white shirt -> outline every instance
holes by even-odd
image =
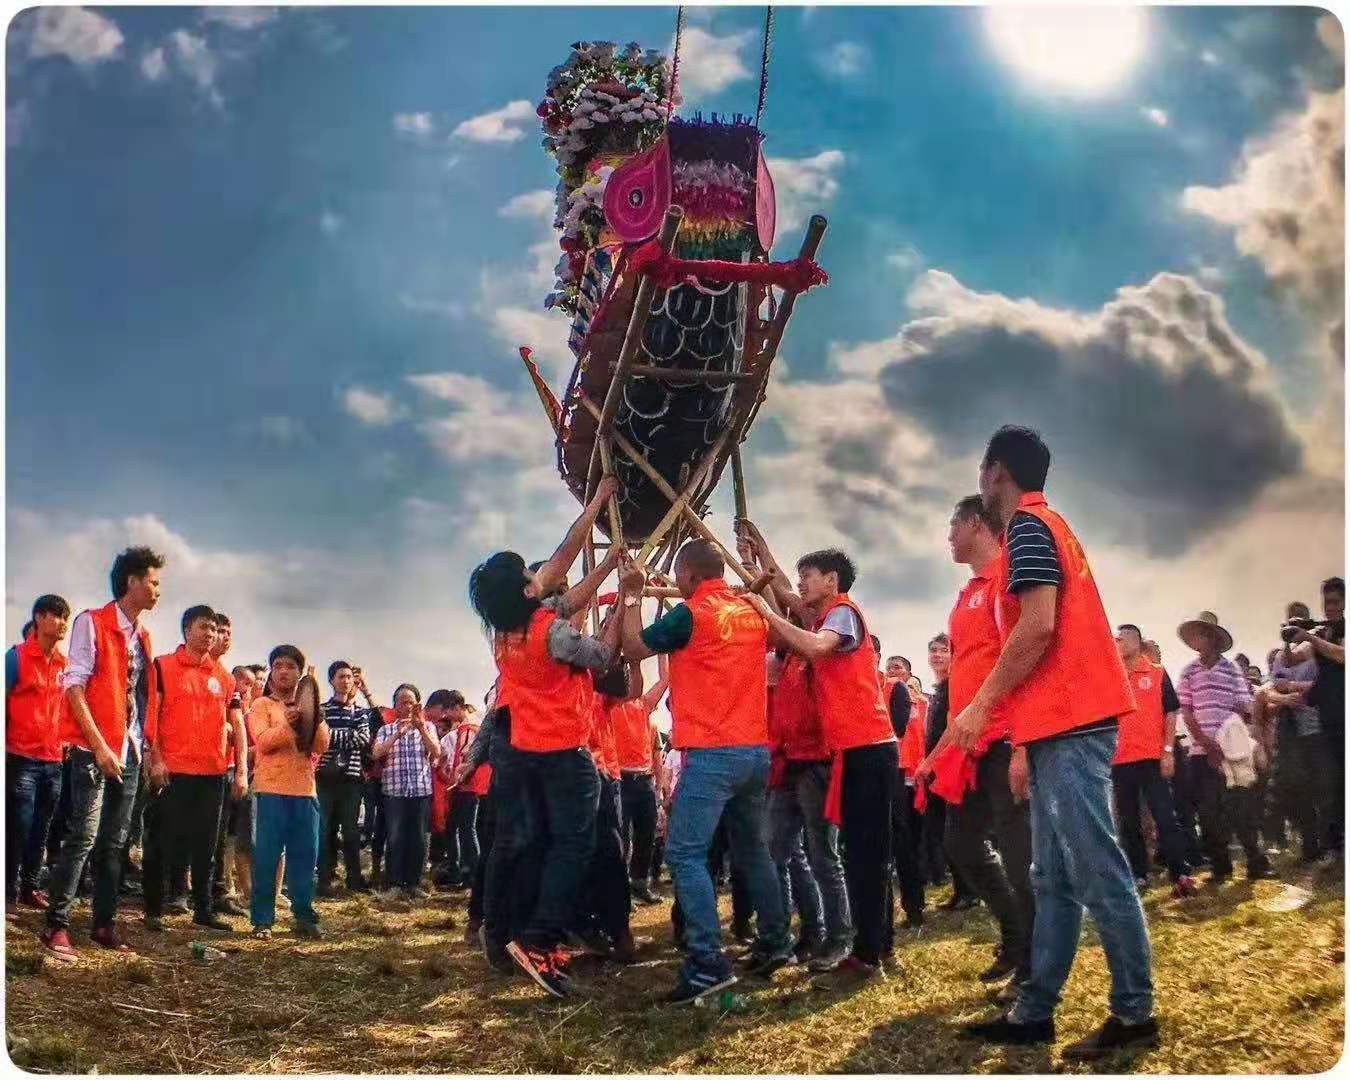
[[[132,621],[119,605],[115,605],[119,627],[128,643],[129,670],[128,675],[128,707],[127,726],[119,756],[125,762],[140,759],[143,748],[143,725],[135,690],[147,662],[140,644],[139,633],[139,620]],[[86,610],[77,616],[71,628],[67,661],[61,680],[63,691],[73,687],[86,687],[94,672],[97,659],[91,612]]]

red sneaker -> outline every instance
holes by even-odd
[[[68,931],[63,929],[46,929],[40,935],[40,940],[45,949],[56,959],[65,962],[74,961],[79,955],[70,942]]]
[[[46,894],[40,890],[32,889],[30,890],[22,890],[19,897],[19,905],[45,911],[49,906]]]
[[[1199,890],[1198,884],[1190,875],[1182,875],[1175,883],[1171,895],[1172,899],[1183,899],[1197,894]]]
[[[94,930],[91,935],[91,941],[99,947],[118,952],[130,952],[130,947],[121,941],[114,926],[108,926]]]

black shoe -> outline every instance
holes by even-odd
[[[1278,875],[1269,864],[1260,864],[1254,869],[1249,869],[1247,873],[1247,881],[1253,881],[1271,879],[1276,879]]]
[[[961,1030],[963,1035],[987,1042],[1008,1045],[1022,1045],[1041,1044],[1053,1042],[1055,1035],[1053,1019],[1029,1023],[1013,1023],[1005,1013],[994,1020],[967,1026]]]
[[[686,973],[683,969],[678,975],[676,985],[663,999],[666,1004],[675,1005],[693,1004],[704,997],[735,985],[738,980],[734,974],[722,974],[699,972]]]
[[[215,912],[220,915],[242,916],[249,915],[248,911],[231,898],[225,897],[215,901],[213,908]]]
[[[356,893],[367,894],[373,891],[371,885],[367,882],[363,880],[358,880],[355,884],[349,883],[348,887],[351,892]]]
[[[525,947],[516,941],[511,941],[506,950],[511,959],[538,985],[551,995],[560,998],[566,997],[569,992],[566,978],[558,969],[554,956],[549,953]]]
[[[1063,1058],[1071,1060],[1095,1060],[1106,1056],[1114,1051],[1155,1047],[1159,1044],[1159,1029],[1156,1017],[1139,1024],[1128,1025],[1110,1016],[1099,1030],[1084,1039],[1066,1046],[1063,1051]]]
[[[804,965],[814,958],[824,947],[824,942],[816,940],[803,938],[798,940],[792,947],[795,963]]]
[[[732,937],[737,941],[743,944],[752,944],[755,940],[755,933],[749,924],[734,924],[731,931]]]
[[[1000,981],[1014,972],[1017,968],[1017,960],[1009,953],[1000,949],[991,965],[979,975],[980,981],[988,983]]]
[[[233,932],[235,927],[216,914],[193,916],[193,925],[220,932]]]
[[[612,946],[607,936],[596,927],[588,927],[583,929],[569,932],[566,937],[574,947],[588,954],[602,958],[608,958],[612,951]]]
[[[905,917],[900,924],[900,928],[905,930],[922,928],[924,924],[924,915],[921,911],[914,913],[907,913]]]
[[[314,922],[304,921],[296,921],[294,929],[295,935],[298,937],[313,940],[318,940],[322,938],[323,934],[318,924]]]
[[[163,922],[161,917],[157,915],[146,914],[144,918],[145,929],[150,932],[157,933],[163,932],[164,928]]]
[[[323,899],[335,899],[338,894],[331,882],[325,882],[317,886],[316,891],[316,897]]]
[[[503,975],[515,975],[519,970],[514,961],[508,953],[506,947],[499,942],[489,938],[484,930],[480,926],[478,938],[484,957],[490,968],[497,973]]]
[[[961,911],[968,910],[978,907],[981,902],[978,897],[966,895],[963,895],[955,898],[951,904],[951,910]]]
[[[795,953],[791,945],[786,945],[779,948],[760,952],[756,956],[755,962],[749,966],[749,974],[762,979],[771,979],[773,974],[781,968],[796,963]]]
[[[645,905],[653,905],[661,903],[660,898],[654,895],[646,884],[638,883],[631,884],[631,892],[634,899],[638,902]]]
[[[169,900],[165,907],[166,912],[170,914],[189,914],[191,910],[189,902],[186,896],[178,896]]]

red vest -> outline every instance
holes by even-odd
[[[948,683],[949,705],[949,721],[955,719],[970,703],[996,665],[1002,645],[996,620],[994,590],[998,564],[997,559],[980,569],[961,590],[949,617],[948,630],[951,652],[951,664]],[[994,712],[992,720],[974,747],[974,756],[981,756],[993,742],[1009,737],[1011,727],[1006,706],[1000,705]]]
[[[95,649],[95,669],[84,689],[85,698],[96,727],[114,754],[119,754],[126,735],[129,658],[128,646],[119,624],[117,604],[113,602],[89,613]],[[91,750],[68,708],[62,719],[62,742]],[[143,722],[158,712],[157,685],[150,669],[145,674],[147,693]],[[143,626],[136,632],[148,669],[153,655],[149,632]]]
[[[797,654],[789,652],[784,660],[778,682],[771,699],[771,724],[776,734],[776,740],[786,760],[805,761],[824,761],[830,757],[830,749],[826,743],[812,686],[812,671],[806,660]]]
[[[1131,664],[1128,674],[1136,705],[1135,711],[1120,715],[1117,750],[1112,764],[1122,764],[1145,760],[1160,760],[1164,748],[1165,718],[1162,702],[1164,670],[1141,653]]]
[[[767,625],[750,604],[734,594],[723,579],[703,581],[687,603],[693,617],[693,630],[688,644],[670,654],[670,684],[673,707],[672,743],[678,749],[742,746],[768,746],[766,665]]]
[[[65,706],[59,678],[66,664],[66,658],[59,650],[53,649],[50,659],[44,654],[35,637],[30,637],[15,647],[18,663],[18,680],[6,699],[6,753],[44,762],[59,762],[62,756],[61,727]]]
[[[1017,508],[1041,520],[1053,535],[1061,569],[1061,583],[1057,591],[1055,630],[1043,657],[1021,685],[1002,703],[1011,722],[1013,742],[1020,746],[1128,713],[1136,706],[1100,596],[1081,545],[1065,521],[1047,506],[1043,493],[1024,493]],[[1006,531],[1001,541],[995,588],[995,617],[1002,643],[1007,641],[1020,615],[1020,602],[1007,588],[1011,576]]]
[[[615,705],[611,710],[611,719],[615,742],[615,749],[621,771],[652,773],[652,746],[653,726],[642,700],[633,700]]]
[[[901,770],[905,775],[912,778],[918,766],[926,755],[927,722],[929,707],[929,700],[921,694],[917,694],[900,680],[888,680],[887,699],[889,708],[889,693],[896,684],[901,684],[910,700],[910,710],[909,719],[899,749],[899,762]]]
[[[227,723],[227,706],[234,689],[233,679],[223,682],[220,676],[221,666],[209,656],[197,663],[192,660],[183,645],[173,653],[155,659],[154,674],[160,694],[159,707],[146,718],[145,735],[147,744],[157,744],[163,761],[170,773],[209,776],[223,775],[227,767],[227,736],[233,734]]]
[[[458,768],[464,755],[476,736],[481,725],[480,721],[467,715],[457,728],[452,772]],[[480,796],[485,795],[490,787],[492,771],[491,766],[485,763],[478,766],[464,783],[457,790]]]
[[[857,648],[847,653],[836,652],[812,664],[814,696],[826,742],[832,751],[840,751],[894,740],[894,732],[877,674],[878,658],[860,608],[845,594],[839,594],[834,603],[822,612],[815,628],[818,632],[830,612],[844,605],[853,611],[860,623],[861,640]]]
[[[534,752],[549,752],[587,746],[591,722],[586,693],[590,685],[590,674],[553,659],[548,648],[549,629],[558,616],[555,611],[542,607],[533,612],[525,633],[497,634],[494,652],[500,678],[499,702],[508,704],[511,710],[511,745],[517,749]]]

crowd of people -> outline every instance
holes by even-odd
[[[468,594],[490,640],[498,678],[479,709],[459,691],[400,685],[380,707],[358,665],[335,659],[325,673],[332,692],[308,738],[299,686],[317,673],[296,645],[277,645],[263,664],[226,667],[231,620],[206,604],[186,609],[176,650],[156,657],[141,617],[158,604],[164,558],[141,546],[116,556],[108,605],[75,616],[60,595],[43,595],[6,663],[7,907],[44,910],[43,945],[58,960],[77,956],[69,928],[78,895],[91,896],[93,946],[125,952],[117,911],[139,880],[146,930],[161,933],[167,913],[212,930],[270,936],[284,889],[298,936],[321,937],[320,900],[374,889],[414,902],[436,888],[468,891],[467,938],[500,973],[522,973],[556,998],[575,993],[577,950],[627,964],[639,953],[630,925],[633,904],[659,904],[662,866],[673,884],[672,937],[685,956],[666,1001],[679,1005],[797,964],[837,991],[881,981],[903,957],[901,930],[923,926],[931,887],[951,881],[949,908],[987,907],[1000,941],[981,980],[997,987],[1000,1012],[964,1033],[997,1044],[1049,1042],[1087,909],[1104,945],[1112,986],[1104,1024],[1064,1053],[1083,1060],[1158,1041],[1150,946],[1140,893],[1163,871],[1178,901],[1230,879],[1235,836],[1250,880],[1274,876],[1269,854],[1297,843],[1300,862],[1341,867],[1344,811],[1344,580],[1322,583],[1322,620],[1291,603],[1262,677],[1211,611],[1181,623],[1176,634],[1197,656],[1172,680],[1139,625],[1109,623],[1081,543],[1044,497],[1051,452],[1033,430],[1006,426],[992,436],[979,468],[979,492],[956,501],[948,538],[952,560],[971,569],[944,629],[928,642],[929,692],[906,657],[886,654],[852,593],[858,570],[835,548],[800,555],[791,580],[753,522],[738,520],[734,554],[710,537],[681,545],[668,578],[636,564],[619,544],[574,585],[568,575],[617,485],[608,477],[547,561],[499,551],[472,571]],[[761,591],[732,586],[725,577],[732,558]],[[731,925],[724,935],[717,893],[730,889]],[[642,662],[655,656],[658,681],[645,687]],[[643,599],[656,595],[659,614],[646,624]]]

